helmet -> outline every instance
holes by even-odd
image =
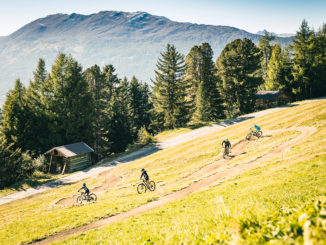
[[[142,172],[146,170],[144,169],[143,167],[141,170]]]
[[[229,141],[227,137],[225,140],[225,141]]]
[[[86,183],[83,183],[83,186],[86,186]]]

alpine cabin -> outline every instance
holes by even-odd
[[[48,172],[57,173],[69,173],[87,168],[91,165],[91,153],[95,151],[83,142],[66,145],[55,147],[46,152],[45,155],[50,155],[50,163]]]

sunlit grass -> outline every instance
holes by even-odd
[[[273,186],[274,181],[279,186],[286,186],[290,192],[288,204],[298,204],[306,202],[309,196],[317,195],[323,188],[318,186],[319,177],[312,181],[310,186],[301,184],[291,189],[285,182],[291,178],[291,183],[296,183],[295,176],[303,176],[307,182],[306,176],[312,176],[316,172],[310,172],[309,167],[303,169],[299,166],[310,164],[308,160],[313,158],[317,163],[325,150],[324,145],[319,143],[326,139],[325,127],[320,126],[326,112],[325,102],[321,101],[311,103],[285,109],[279,112],[242,122],[222,130],[190,141],[174,147],[159,151],[154,154],[127,164],[121,165],[114,170],[114,174],[121,179],[118,183],[99,195],[96,203],[80,206],[59,206],[54,203],[61,198],[69,197],[76,193],[82,182],[66,185],[37,195],[0,206],[0,241],[6,241],[6,244],[16,244],[20,242],[29,242],[63,230],[86,224],[104,217],[108,217],[137,207],[188,185],[192,183],[193,179],[186,179],[175,185],[165,189],[164,184],[170,184],[183,178],[210,163],[218,160],[221,156],[221,143],[224,138],[228,137],[233,143],[243,139],[254,122],[261,126],[263,131],[290,127],[295,126],[318,125],[318,132],[294,147],[285,155],[270,161],[271,165],[251,171],[206,192],[197,193],[183,200],[168,205],[156,211],[129,219],[120,223],[112,225],[98,231],[97,238],[93,238],[93,232],[88,232],[86,236],[78,236],[79,242],[91,243],[95,241],[104,244],[109,242],[116,243],[143,243],[149,240],[159,244],[184,242],[193,243],[230,239],[237,235],[238,225],[238,215],[246,210],[252,210],[252,214],[259,212],[268,214],[268,208],[260,208],[259,204],[270,206],[271,212],[276,209],[273,205],[278,202],[281,206],[286,195],[282,188]],[[245,149],[246,153],[230,161],[229,165],[249,161],[267,153],[272,149],[300,134],[293,130],[282,133],[272,133],[272,137],[264,137],[256,141],[251,142]],[[151,178],[156,181],[158,188],[155,192],[138,195],[135,188],[139,182],[140,168],[146,168]],[[232,217],[220,215],[222,206],[216,202],[221,195]],[[103,177],[91,178],[86,181],[90,188],[94,188],[104,181]],[[318,163],[318,167],[314,169],[322,178],[323,166]],[[274,195],[281,197],[270,202],[264,202]],[[296,195],[301,201],[292,198]],[[244,202],[238,208],[239,202]],[[310,189],[317,187],[317,191]],[[270,193],[273,189],[277,193]]]

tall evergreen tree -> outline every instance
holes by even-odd
[[[314,56],[312,68],[313,76],[313,81],[311,85],[312,89],[311,90],[311,96],[314,97],[325,96],[326,94],[326,24],[323,24],[323,25],[317,33],[313,44],[313,50]]]
[[[26,147],[34,156],[43,153],[50,147],[48,137],[49,139],[49,131],[48,124],[50,123],[46,115],[46,108],[43,103],[44,96],[43,95],[42,88],[46,80],[47,74],[45,66],[45,62],[43,59],[39,59],[38,65],[36,70],[34,71],[34,75],[33,79],[30,83],[27,92],[27,108],[27,114],[25,128],[25,133],[27,138]]]
[[[217,119],[222,117],[222,112],[221,103],[216,85],[217,81],[216,72],[213,60],[213,51],[208,43],[202,43],[201,46],[194,46],[189,53],[186,58],[186,75],[187,79],[190,83],[189,90],[191,106],[193,106],[194,115],[193,116],[194,120],[199,121],[205,121]],[[194,93],[195,91],[195,98],[192,98]]]
[[[185,67],[185,73],[186,75],[185,80],[189,82],[189,87],[187,93],[187,98],[189,105],[189,111],[191,115],[193,114],[196,109],[196,96],[199,85],[201,82],[201,75],[202,57],[202,53],[200,49],[197,45],[195,45],[186,56],[185,61],[186,66]]]
[[[129,93],[130,109],[129,107],[132,132],[132,136],[135,141],[137,139],[138,131],[143,127],[148,128],[150,123],[150,117],[149,112],[151,108],[151,106],[149,102],[149,89],[147,84],[139,82],[137,78],[133,76],[130,83],[129,88]]]
[[[313,48],[314,37],[314,33],[309,27],[307,22],[304,19],[299,30],[293,40],[293,48],[294,52],[293,63],[293,77],[297,87],[295,91],[297,98],[300,99],[308,98],[312,96],[312,89],[311,91],[313,73],[312,68],[314,59]]]
[[[109,126],[108,135],[110,142],[110,148],[111,152],[121,152],[125,150],[128,144],[132,142],[132,133],[130,125],[129,103],[128,92],[128,82],[125,78],[113,92],[110,103],[109,119],[108,120]]]
[[[6,140],[9,144],[13,143],[13,147],[22,149],[23,151],[27,150],[26,147],[26,137],[25,133],[26,113],[26,90],[24,86],[20,81],[20,79],[17,79],[14,88],[8,92],[4,105],[3,110],[3,122],[2,131]]]
[[[94,104],[94,117],[92,121],[92,132],[94,140],[93,148],[98,158],[102,158],[107,155],[110,149],[110,144],[108,138],[108,118],[109,108],[111,96],[111,92],[112,88],[108,84],[103,73],[98,65],[95,65],[85,70],[84,76],[88,84],[89,89],[93,98]]]
[[[273,46],[271,44],[271,40],[272,42],[275,38],[275,36],[274,35],[269,33],[266,30],[263,35],[259,38],[259,42],[258,46],[262,52],[262,76],[265,80],[267,74],[268,66],[270,59],[272,55]]]
[[[222,51],[216,63],[218,74],[220,80],[220,93],[223,99],[228,116],[232,117],[243,113],[247,113],[253,111],[256,98],[257,87],[261,84],[262,80],[259,72],[261,53],[260,51],[251,40],[245,38],[244,40],[237,39],[227,45]]]
[[[51,120],[50,131],[51,142],[53,146],[83,141],[89,144],[92,144],[92,135],[93,105],[93,100],[88,88],[88,85],[83,76],[81,67],[70,55],[69,57],[62,53],[59,54],[45,83],[44,90],[45,97],[44,101],[48,115]]]
[[[292,92],[292,82],[293,78],[291,73],[292,69],[289,47],[285,48],[282,50],[279,43],[276,43],[272,53],[272,56],[268,65],[267,76],[265,80],[265,90],[275,90],[287,92],[288,94]]]
[[[162,58],[159,58],[156,66],[155,75],[156,73],[153,89],[153,105],[155,110],[159,117],[163,118],[163,123],[159,126],[166,128],[175,128],[184,125],[188,120],[188,110],[185,98],[186,98],[186,91],[187,85],[184,79],[185,74],[184,69],[185,69],[184,56],[178,52],[173,45],[168,44],[165,51],[161,53]]]

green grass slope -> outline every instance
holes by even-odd
[[[226,136],[233,142],[238,142],[244,138],[249,128],[254,122],[261,126],[264,132],[269,132],[266,136],[245,146],[242,154],[228,161],[221,168],[233,166],[259,158],[278,146],[301,134],[293,129],[285,132],[267,131],[302,126],[312,126],[317,128],[317,132],[305,139],[283,154],[268,160],[263,166],[246,172],[234,178],[207,190],[192,194],[183,199],[168,204],[158,209],[94,230],[58,242],[58,244],[143,244],[147,243],[164,244],[187,243],[246,243],[251,244],[275,241],[280,243],[303,242],[303,224],[299,222],[297,217],[311,206],[311,198],[316,198],[326,193],[325,181],[326,177],[326,101],[322,100],[291,107],[275,113],[241,123],[212,134],[206,135],[178,146],[160,151],[147,157],[128,164],[118,166],[111,174],[120,180],[99,194],[97,203],[80,206],[72,205],[63,206],[54,204],[61,198],[74,195],[82,183],[77,183],[60,187],[53,190],[0,206],[0,241],[4,241],[8,244],[27,243],[64,230],[80,226],[102,218],[122,213],[177,191],[205,177],[205,175],[188,178],[190,174],[221,158],[221,142]],[[136,191],[142,166],[146,168],[151,178],[157,182],[157,191],[140,195]],[[87,179],[88,185],[93,188],[102,184],[108,176]],[[323,236],[322,230],[315,236],[316,241]]]

